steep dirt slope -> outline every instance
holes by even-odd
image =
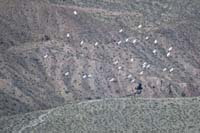
[[[200,133],[200,98],[189,98],[153,99],[120,98],[116,99],[93,100],[77,104],[67,105],[53,109],[44,111],[28,113],[24,115],[19,115],[8,117],[4,117],[0,118],[0,131],[5,132],[17,132],[21,133],[30,132],[43,132],[41,133],[56,132],[60,133],[67,132],[97,132],[101,133],[114,132],[124,132],[131,133],[135,132],[150,133],[148,132],[157,133],[163,132],[184,133]]]
[[[0,116],[26,112],[36,110],[51,108],[71,102],[77,102],[85,100],[113,97],[125,97],[133,94],[133,88],[136,88],[138,82],[142,82],[144,89],[140,97],[166,97],[199,96],[200,92],[200,44],[200,11],[199,13],[200,3],[198,0],[163,1],[159,0],[151,1],[138,0],[134,1],[112,1],[104,0],[98,1],[84,0],[69,1],[25,0],[0,0],[0,88]],[[170,52],[169,58],[167,56],[169,50]]]

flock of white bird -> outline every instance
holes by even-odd
[[[139,75],[143,75],[144,74],[144,70],[146,69],[150,69],[151,65],[146,62],[144,62],[142,66],[143,70],[138,73]],[[130,81],[131,83],[135,82],[136,79],[135,78],[134,79],[132,74],[130,74],[126,77],[131,80]],[[167,51],[167,55],[165,56],[169,57],[171,56],[171,52],[173,48],[174,47],[169,47]],[[84,74],[83,76],[82,74],[82,79],[91,78],[92,78],[92,74]],[[169,68],[169,69],[165,67],[165,68],[161,71],[166,72],[168,69],[169,71],[171,74],[174,70],[174,68]],[[113,82],[117,80],[113,77],[108,80],[111,82]],[[114,65],[118,65],[119,63],[118,59],[117,61],[116,59],[113,63]],[[157,53],[157,49],[153,49],[153,51],[152,51],[155,56]],[[70,72],[65,72],[64,76],[69,76]],[[137,41],[137,39],[133,39],[132,42],[134,45]],[[118,70],[122,70],[122,66],[117,66]],[[73,11],[73,14],[76,15],[79,13],[77,11]],[[129,42],[130,40],[130,38],[126,38],[125,41],[125,42]],[[121,40],[116,43],[119,45],[123,42]],[[141,23],[139,26],[138,24],[138,27],[139,29],[143,27]],[[158,44],[158,40],[154,40],[154,44]],[[95,42],[94,46],[98,46],[99,43],[97,42]],[[124,32],[124,30],[122,29],[120,29],[119,32],[120,33]],[[68,32],[66,36],[68,39],[70,36],[70,35]],[[84,43],[83,39],[80,43],[80,45],[83,45]],[[147,36],[146,35],[145,40],[148,40],[149,38],[149,36]],[[134,62],[134,59],[132,58],[131,57],[130,62]],[[48,57],[47,53],[45,56],[44,54],[44,58],[48,58]]]

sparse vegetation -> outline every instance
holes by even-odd
[[[98,99],[119,96],[131,95],[128,90],[135,87],[138,81],[142,81],[145,87],[140,97],[175,97],[198,96],[200,95],[199,87],[200,83],[200,79],[198,75],[199,69],[199,37],[200,30],[198,11],[200,3],[199,0],[193,0],[189,3],[185,0],[152,1],[118,0],[50,0],[50,3],[40,0],[21,1],[15,0],[10,1],[6,0],[1,2],[0,7],[0,64],[0,82],[0,89],[1,97],[6,98],[6,105],[4,100],[0,101],[0,116],[42,109],[46,109],[62,105],[67,102],[72,102],[83,101],[89,99]],[[144,61],[151,65],[149,69],[140,67]],[[169,57],[166,57],[167,51],[170,46],[174,47]],[[127,74],[133,75],[134,79],[127,79]],[[115,66],[113,63],[116,58],[119,62]],[[67,70],[70,74],[67,76],[63,76]],[[151,53],[154,49],[158,50],[156,54]],[[92,74],[91,78],[86,77],[88,74]],[[164,80],[161,86],[159,80]],[[87,74],[85,78],[82,78],[83,74]],[[82,39],[85,42],[80,46]],[[98,41],[98,46],[93,45]],[[182,84],[184,84],[184,92],[183,92]],[[26,102],[28,98],[32,102]],[[173,68],[172,73],[168,72]],[[118,31],[123,28],[123,32]],[[148,34],[149,39],[145,39]],[[76,16],[73,11],[77,12]],[[133,43],[136,38],[137,42]],[[113,78],[112,82],[108,81]],[[139,72],[143,72],[140,76]],[[119,40],[122,43],[118,44]],[[167,70],[163,71],[164,67]],[[153,42],[157,40],[156,44]],[[129,60],[133,58],[132,62]],[[129,39],[127,42],[124,40]],[[14,105],[14,107],[9,106]]]
[[[172,132],[191,133],[200,131],[200,127],[199,123],[200,119],[200,98],[187,98],[165,99],[139,99],[131,97],[129,98],[121,98],[98,100],[92,100],[88,97],[89,101],[84,102],[77,104],[69,104],[62,107],[57,108],[49,110],[34,112],[23,115],[19,115],[8,117],[4,117],[0,118],[0,132],[10,132],[14,131],[18,132],[53,132],[57,133],[64,132],[96,132],[100,133],[107,132],[146,132],[144,133],[152,132],[156,133],[163,132]]]

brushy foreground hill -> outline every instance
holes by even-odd
[[[150,97],[158,98],[171,97],[191,97],[200,95],[200,6],[200,0],[64,0],[60,1],[52,0],[0,0],[0,116],[10,115],[32,111],[36,110],[47,109],[73,102],[81,102],[79,101],[116,97],[125,97],[133,94],[133,90],[136,86],[138,82],[142,82],[144,89],[141,96],[145,98]]]
[[[8,117],[4,117],[0,118],[0,132],[10,132],[27,133],[31,132],[44,133],[78,133],[82,132],[87,133],[91,132],[106,133],[172,133],[200,133],[200,98],[198,97],[196,98],[182,98],[160,99],[153,99],[121,98],[98,100],[93,100],[88,102],[82,102],[78,104],[72,104],[44,111],[34,112],[23,115],[17,115]]]

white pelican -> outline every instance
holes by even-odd
[[[87,78],[87,75],[84,74],[82,77],[83,79]]]
[[[45,56],[44,54],[44,58],[47,58],[48,57],[47,53]]]
[[[132,57],[130,61],[133,62],[134,60]]]
[[[170,56],[170,52],[168,52],[167,55],[168,58]]]
[[[144,62],[143,64],[143,68],[145,68],[147,64],[147,62]]]
[[[81,41],[80,44],[82,45],[84,42],[85,41]]]
[[[127,77],[130,79],[131,77],[132,79],[132,75],[130,73]]]
[[[96,47],[98,44],[98,42],[96,42],[95,45]]]
[[[173,72],[174,70],[174,68],[172,68],[168,71]]]
[[[146,67],[147,69],[150,68],[151,65],[149,63]]]
[[[112,64],[116,65],[120,62],[117,60]]]
[[[118,41],[118,44],[121,44],[121,41]]]
[[[144,72],[142,70],[139,74],[139,75],[143,75]]]
[[[133,41],[134,45],[135,44],[137,40],[135,38]]]
[[[142,28],[142,27],[141,23],[139,26],[138,24],[138,28]]]
[[[155,48],[153,51],[153,54],[156,54],[157,52],[157,50]]]
[[[68,76],[69,74],[69,72],[67,72],[66,71],[65,76]]]
[[[132,78],[131,83],[135,82],[135,79],[133,79]]]
[[[70,36],[70,34],[68,32],[67,35],[68,39]]]
[[[123,29],[121,29],[120,28],[119,33],[123,32]]]
[[[119,65],[118,70],[121,70],[123,68],[120,66]]]
[[[156,40],[154,40],[154,44],[157,44],[159,42]]]
[[[164,68],[163,71],[164,72],[168,69],[166,68]]]
[[[93,76],[90,74],[89,73],[88,78],[91,78]]]
[[[167,50],[170,51],[174,48],[172,47],[171,47]]]
[[[116,79],[112,78],[108,81],[112,82]]]
[[[75,14],[73,15],[77,15],[77,11],[72,12]]]

